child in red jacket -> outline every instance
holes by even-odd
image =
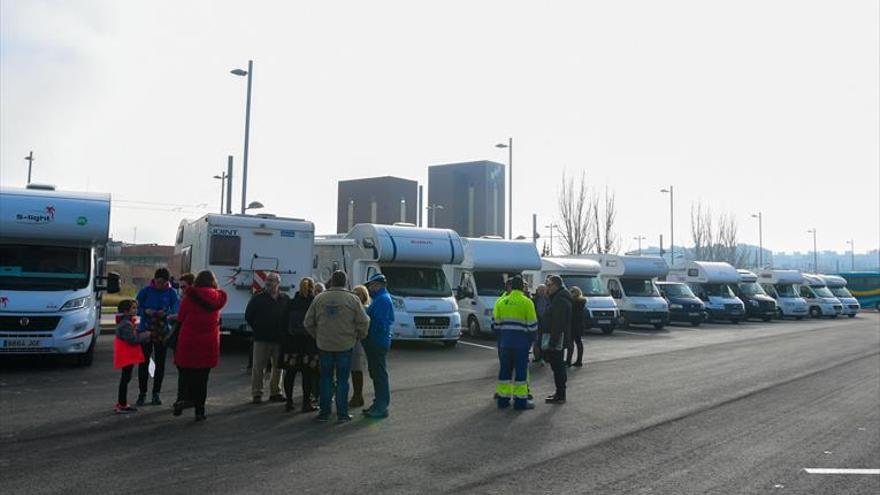
[[[150,332],[137,332],[137,303],[134,299],[120,300],[116,317],[116,326],[114,342],[114,368],[122,370],[118,391],[118,399],[114,411],[118,414],[126,414],[138,411],[127,403],[127,389],[133,373],[134,365],[144,362],[144,358],[141,343],[148,341],[151,337]]]

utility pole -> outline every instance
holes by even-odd
[[[513,210],[512,183],[513,185],[512,175],[513,138],[510,137],[507,144],[501,143],[495,145],[496,148],[508,148],[508,191],[508,239],[512,239],[512,230]]]
[[[852,239],[846,242],[850,245],[851,255],[851,271],[855,271],[854,250],[854,240]]]
[[[538,236],[537,227],[537,215],[533,213],[532,216],[532,231],[533,244],[536,245]]]
[[[252,83],[253,61],[249,59],[247,72],[241,69],[235,69],[230,72],[237,76],[247,76],[247,87],[246,106],[245,125],[244,148],[243,162],[242,183],[241,214],[246,214],[247,196],[248,162],[249,150],[249,139],[250,117],[251,103]]]
[[[227,181],[226,192],[226,213],[232,215],[232,197],[233,181],[232,183],[233,175],[233,156],[228,154],[227,162],[226,183]]]
[[[28,167],[27,184],[31,184],[32,172],[32,165],[34,160],[33,155],[33,151],[30,151],[28,157],[27,155],[24,159],[29,162],[28,163]]]
[[[807,231],[807,233],[811,233],[813,236],[813,245],[814,243],[813,255],[814,261],[813,266],[813,270],[814,274],[818,274],[818,269],[817,242],[816,238],[817,234],[816,228],[815,227]]]
[[[758,265],[758,269],[763,268],[763,253],[762,230],[762,212],[758,212],[757,214],[753,214],[752,217],[758,219],[759,227],[759,248]]]

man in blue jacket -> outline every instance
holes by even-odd
[[[160,395],[164,376],[167,350],[162,335],[167,334],[170,327],[169,316],[177,314],[179,303],[178,294],[170,283],[171,276],[167,268],[160,268],[155,271],[154,277],[149,285],[141,289],[136,296],[140,321],[138,332],[148,332],[152,333],[152,338],[142,344],[145,361],[138,366],[139,395],[136,404],[141,407],[145,404],[149,378],[148,367],[151,356],[155,364],[155,368],[151,405],[161,405]]]
[[[373,382],[375,398],[373,404],[367,409],[363,410],[363,415],[374,418],[384,418],[388,416],[388,408],[390,401],[390,387],[387,369],[386,359],[391,343],[391,327],[394,321],[394,313],[392,301],[386,287],[386,277],[381,274],[376,274],[367,279],[366,285],[371,295],[372,301],[367,311],[370,321],[368,335],[362,342],[367,357],[369,373]]]

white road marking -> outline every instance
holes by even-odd
[[[623,334],[630,335],[645,337],[652,337],[659,336],[662,334],[649,333],[645,333],[635,332],[623,330],[615,330],[614,333],[619,333]]]
[[[492,350],[496,350],[496,348],[495,347],[479,344],[474,343],[462,340],[459,340],[459,343],[485,349]]]
[[[805,471],[810,474],[847,474],[870,475],[880,475],[880,469],[850,469],[828,468],[804,468]]]

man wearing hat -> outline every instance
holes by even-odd
[[[523,294],[524,281],[519,275],[511,279],[511,292],[497,302],[494,308],[495,329],[500,332],[498,342],[500,353],[500,367],[498,381],[496,388],[496,400],[498,408],[509,408],[512,397],[515,409],[522,410],[534,408],[534,404],[529,401],[528,376],[528,352],[535,338],[538,323],[534,303]]]
[[[366,416],[376,418],[383,418],[388,416],[388,409],[390,402],[390,387],[387,369],[386,357],[391,345],[391,327],[394,321],[394,311],[392,301],[386,287],[387,283],[386,277],[380,272],[369,277],[365,284],[370,293],[372,301],[367,311],[370,318],[370,323],[367,338],[362,341],[367,358],[369,374],[372,380],[375,395],[373,404],[362,412]]]

